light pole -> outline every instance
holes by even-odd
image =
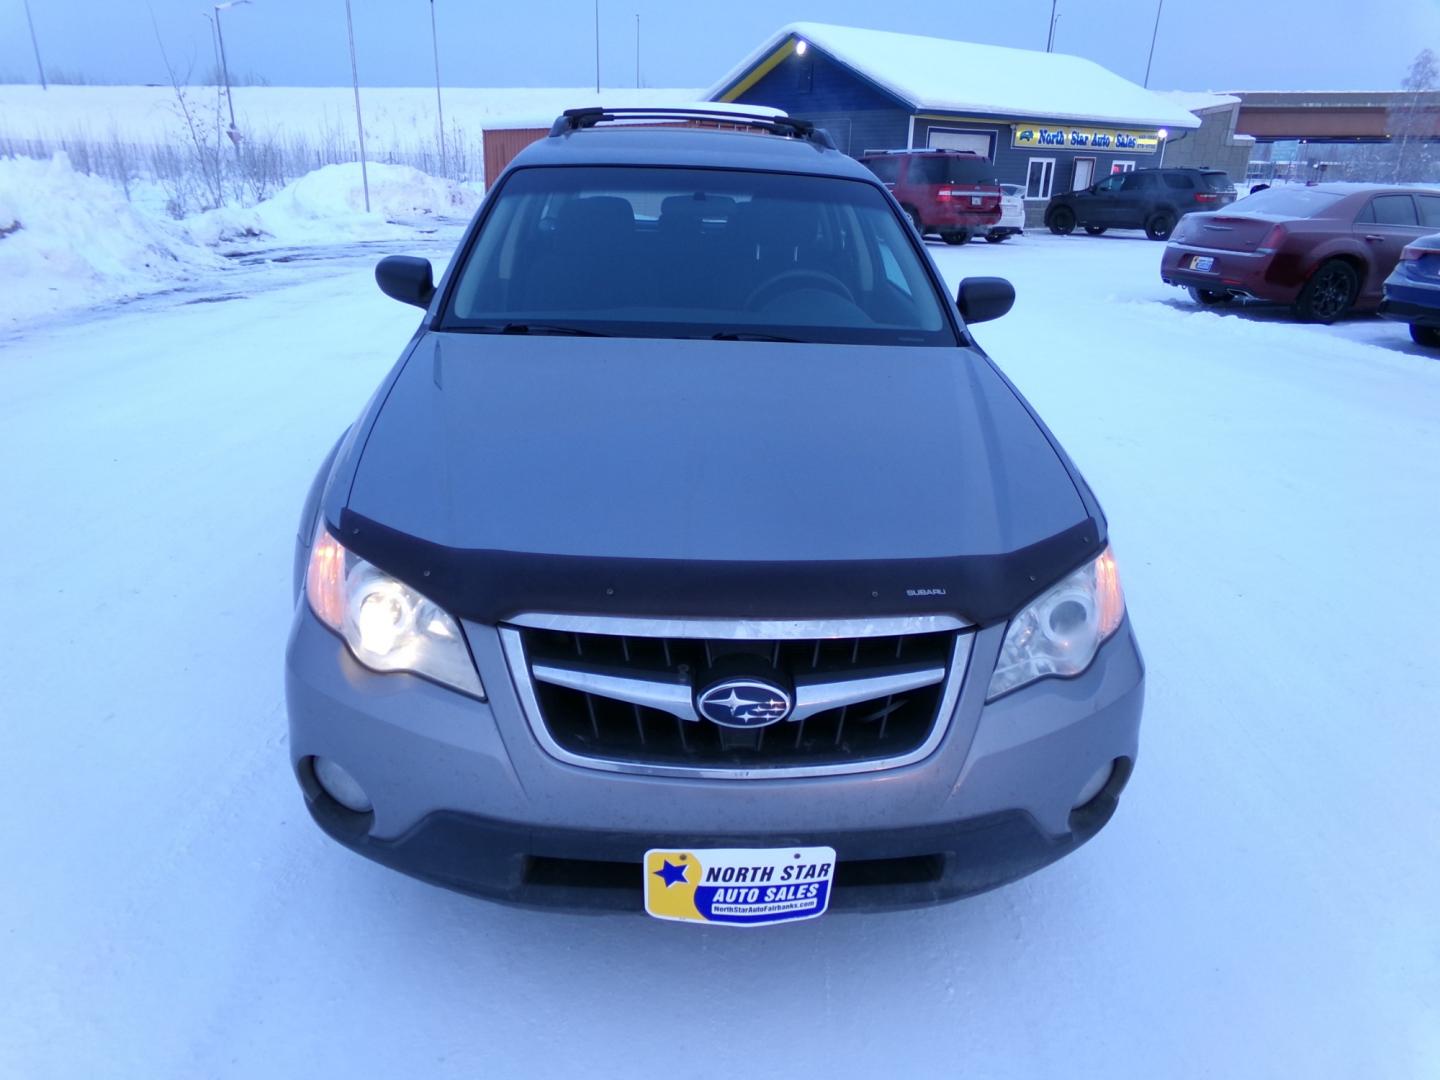
[[[636,30],[636,89],[641,88],[640,36],[640,16],[637,12],[635,16]]]
[[[1169,134],[1167,128],[1160,128],[1156,134],[1160,143],[1160,155],[1159,162],[1157,167],[1163,168],[1166,148],[1168,144],[1168,138]]]
[[[350,0],[345,1],[350,56],[352,68],[352,81],[357,121],[357,130],[359,145],[359,156],[362,173],[362,182],[364,193],[365,211],[370,213],[370,202],[368,190],[368,175],[364,143],[363,127],[358,86],[358,71],[353,32],[353,23]]]
[[[443,105],[441,97],[441,82],[438,55],[438,39],[436,31],[435,10],[434,0],[430,0],[430,9],[432,28],[432,49],[434,58],[437,104],[437,111],[439,122],[439,144],[442,176],[448,177],[448,169],[446,163],[445,139],[443,117]]]
[[[236,125],[225,51],[221,26],[220,12],[242,4],[249,4],[252,0],[226,0],[222,3],[214,3],[216,35],[218,40],[222,72],[225,88],[225,93],[229,114],[230,124],[227,135],[238,149],[241,138]]]
[[[1148,89],[1148,82],[1151,72],[1151,66],[1153,61],[1153,57],[1164,0],[1158,0],[1156,14],[1149,53],[1147,60],[1147,66],[1143,84],[1141,84]]]
[[[35,55],[42,90],[48,90],[47,84],[34,27],[29,4],[29,0],[25,0],[25,8],[29,30]]]
[[[597,96],[601,93],[600,78],[600,15],[599,0],[595,0],[594,5],[595,60],[595,75]]]
[[[1055,27],[1056,22],[1058,18],[1056,11],[1058,0],[1052,0],[1052,9],[1049,24],[1046,49],[1047,53],[1053,51],[1053,46]]]

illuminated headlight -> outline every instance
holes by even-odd
[[[1118,630],[1126,609],[1113,553],[1108,546],[1096,559],[1067,576],[1021,611],[1010,622],[988,690],[987,701],[1041,678],[1073,676],[1082,672],[1090,665],[1102,643]]]
[[[327,530],[322,519],[311,548],[306,580],[306,597],[316,617],[342,637],[357,660],[375,672],[412,672],[484,700],[483,688],[467,645],[455,619],[430,600],[343,547]]]

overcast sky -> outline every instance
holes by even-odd
[[[1167,0],[1161,21],[1150,86],[1161,89],[1376,89],[1396,87],[1415,52],[1428,45],[1440,51],[1440,0],[1251,0],[1247,3]],[[968,0],[962,3],[859,0],[729,0],[721,4],[649,0],[601,0],[601,73],[605,85],[635,85],[635,15],[641,16],[641,68],[645,86],[700,87],[715,81],[784,22],[808,19],[1043,50],[1051,0]],[[593,0],[435,0],[444,82],[470,86],[582,86],[595,80]],[[29,0],[46,69],[77,73],[94,82],[148,83],[165,79],[150,17],[151,10],[173,61],[198,82],[214,63],[203,0],[96,0]],[[256,0],[222,15],[231,75],[252,73],[275,85],[331,85],[350,81],[343,0]],[[423,85],[433,80],[428,0],[352,0],[361,85]],[[1143,79],[1157,0],[1058,0],[1057,50],[1085,56],[1136,82]],[[0,78],[35,81],[35,66],[22,0],[0,0]]]

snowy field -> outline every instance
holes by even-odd
[[[1440,755],[1440,580],[1433,555],[1440,515],[1440,358],[1412,347],[1402,327],[1366,318],[1332,328],[1296,326],[1270,313],[1202,313],[1157,280],[1161,246],[1125,234],[932,248],[952,284],[967,274],[1006,274],[1020,291],[1014,312],[977,333],[1055,429],[1105,503],[1151,680],[1138,769],[1113,824],[1079,853],[1019,884],[954,905],[906,913],[839,916],[748,934],[626,917],[570,917],[505,909],[438,890],[377,867],[329,842],[308,819],[287,762],[281,674],[294,526],[313,469],[397,355],[417,315],[374,289],[370,265],[381,252],[443,253],[454,231],[204,272],[184,291],[0,333],[0,587],[11,606],[0,656],[3,713],[0,923],[0,1077],[888,1076],[1421,1079],[1440,1075],[1440,805],[1433,782]]]

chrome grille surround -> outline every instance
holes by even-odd
[[[747,620],[671,619],[525,614],[499,626],[500,640],[523,712],[534,736],[549,756],[576,766],[619,773],[713,779],[779,779],[874,772],[901,767],[925,759],[935,750],[947,732],[967,670],[974,636],[967,623],[948,616],[911,616],[833,620]],[[900,753],[819,763],[748,767],[635,760],[616,754],[579,753],[560,742],[547,724],[526,645],[526,631],[550,631],[579,635],[603,635],[614,638],[652,638],[747,642],[836,642],[843,639],[900,638],[912,635],[951,635],[943,674],[914,665],[898,665],[896,678],[913,687],[936,685],[939,691],[924,739]],[[678,718],[690,712],[688,683],[682,688],[671,681],[634,679],[643,685],[634,696],[607,694],[601,696],[667,712]],[[855,686],[867,679],[823,681],[819,693],[841,686]],[[546,682],[562,686],[567,684],[550,671]],[[883,692],[868,697],[873,701],[886,696]],[[654,704],[644,696],[655,693]]]

